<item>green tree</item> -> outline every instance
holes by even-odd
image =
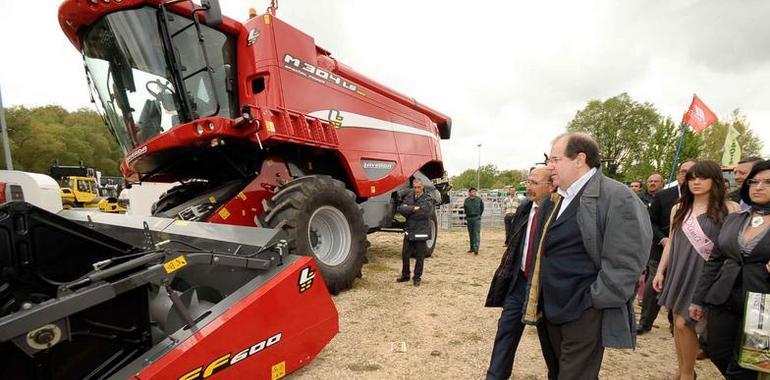
[[[508,170],[504,171],[501,171],[495,179],[493,186],[493,188],[501,189],[507,186],[518,187],[524,178],[521,170]]]
[[[477,169],[468,169],[466,170],[452,180],[453,187],[457,189],[474,187],[487,188],[492,188],[496,181],[499,172],[497,168],[494,164],[487,164],[480,167],[480,186],[477,185]]]
[[[650,174],[655,173],[661,174],[666,179],[669,177],[682,130],[681,125],[677,125],[669,116],[659,122],[655,127],[653,133],[649,137],[646,143],[646,148],[637,156],[635,161],[624,174],[626,180],[631,180],[636,179],[645,180]],[[680,154],[679,162],[688,159],[700,157],[701,145],[700,135],[694,133],[689,129],[685,129],[685,139],[682,150]]]
[[[654,106],[649,102],[641,103],[634,100],[626,93],[622,93],[605,101],[597,100],[590,101],[585,108],[579,111],[567,126],[567,130],[571,132],[581,131],[588,133],[594,137],[601,148],[603,161],[604,173],[613,178],[623,180],[625,176],[624,172],[634,166],[640,155],[648,146],[649,137],[655,132],[656,126],[660,123],[661,117]]]
[[[123,157],[123,153],[97,113],[86,109],[80,109],[74,112],[69,112],[60,106],[51,105],[36,108],[14,107],[5,110],[10,145],[15,169],[43,173],[48,173],[50,167],[55,160],[62,165],[77,165],[82,162],[85,166],[93,167],[107,175],[119,175],[119,164]]]
[[[760,156],[763,147],[763,143],[756,135],[751,128],[746,116],[741,114],[739,109],[735,109],[724,121],[717,121],[702,132],[703,149],[701,158],[721,162],[725,140],[728,131],[731,126],[737,130],[740,134],[738,141],[741,147],[742,157],[755,156]]]

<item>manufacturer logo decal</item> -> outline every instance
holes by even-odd
[[[363,161],[363,168],[366,169],[375,169],[392,170],[395,165],[396,164],[392,162],[376,161]]]
[[[365,159],[361,161],[362,167],[367,178],[371,180],[374,180],[382,178],[389,174],[396,166],[395,162],[391,161],[369,160]],[[372,193],[376,192],[373,189],[371,192]]]
[[[260,36],[260,32],[255,28],[250,30],[247,39],[247,46],[250,46],[254,44],[259,36]]]
[[[206,379],[217,373],[246,359],[280,342],[283,333],[278,333],[270,337],[240,351],[236,354],[228,353],[215,359],[206,365],[198,367],[186,373],[178,378],[178,380],[187,380]]]
[[[144,146],[126,156],[126,162],[130,162],[134,160],[144,154],[148,151],[148,146]]]
[[[316,273],[310,267],[306,267],[301,270],[298,282],[299,292],[302,293],[308,290],[312,287]]]
[[[330,109],[328,118],[329,122],[335,126],[335,128],[339,128],[342,126],[342,122],[344,118],[338,110],[331,110]]]
[[[288,54],[286,54],[283,59],[284,65],[283,67],[295,73],[316,81],[322,84],[329,82],[353,92],[357,92],[358,87],[354,84],[349,82],[334,74],[328,72],[309,63],[303,61]]]

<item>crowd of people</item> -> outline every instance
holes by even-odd
[[[586,133],[567,133],[554,139],[546,165],[531,168],[526,187],[526,200],[516,207],[505,205],[505,251],[491,282],[485,306],[502,307],[486,379],[506,379],[511,376],[519,343],[527,324],[536,328],[549,379],[598,379],[605,348],[635,348],[637,336],[650,331],[662,305],[668,310],[678,369],[673,379],[696,379],[695,361],[702,349],[727,379],[755,379],[759,373],[738,365],[746,292],[770,293],[770,237],[766,237],[770,220],[770,162],[754,156],[740,162],[734,171],[737,189],[730,193],[718,163],[706,160],[688,160],[679,164],[676,184],[664,190],[663,176],[654,172],[645,181],[632,181],[629,187],[601,174],[601,157],[598,144]],[[417,251],[414,284],[419,285],[423,262],[424,244],[413,243],[430,238],[419,225],[426,207],[421,183],[416,180],[413,193],[406,197],[401,209],[409,221],[404,246]],[[480,226],[477,222],[484,210],[483,203],[472,188],[464,204],[470,243],[469,253],[478,254]],[[404,268],[398,282],[409,281],[409,253],[403,253]],[[637,325],[633,306],[638,293],[641,297],[641,314]]]

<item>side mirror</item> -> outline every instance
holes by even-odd
[[[223,23],[222,15],[220,5],[218,0],[201,0],[201,4],[205,11],[205,24],[210,27],[215,27]]]

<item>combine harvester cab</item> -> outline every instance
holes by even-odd
[[[311,37],[268,13],[240,22],[221,16],[217,1],[203,1],[201,7],[188,1],[134,0],[98,1],[66,0],[59,9],[59,20],[64,33],[83,55],[90,83],[106,122],[126,154],[120,170],[132,182],[181,182],[154,203],[153,216],[230,225],[282,228],[288,234],[291,253],[314,255],[331,293],[349,288],[361,271],[367,248],[366,233],[382,230],[402,231],[403,225],[395,217],[396,207],[408,190],[413,178],[421,178],[438,205],[449,200],[439,141],[450,137],[451,118],[369,79],[336,60]],[[434,214],[433,237],[439,231]],[[429,243],[429,253],[436,244],[433,238]]]
[[[62,210],[58,215],[34,205],[56,204],[58,190],[43,196],[26,186],[30,196],[25,200],[25,173],[0,171],[0,274],[0,379],[203,379],[211,377],[237,379],[277,379],[311,362],[338,331],[338,314],[312,257],[287,254],[286,233],[279,229],[253,228],[104,213],[88,210]]]

